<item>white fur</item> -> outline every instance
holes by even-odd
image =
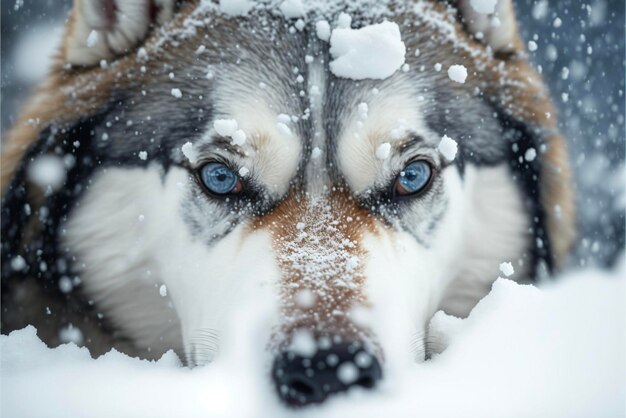
[[[455,167],[450,167],[444,171],[446,197],[450,200],[448,210],[440,221],[430,246],[420,246],[411,235],[401,232],[391,232],[367,236],[364,244],[368,251],[367,268],[367,294],[373,308],[371,324],[386,354],[388,371],[395,374],[407,369],[407,361],[422,360],[425,352],[424,339],[427,324],[436,310],[443,308],[454,315],[465,316],[482,297],[486,295],[498,275],[499,264],[503,261],[514,261],[516,268],[514,279],[523,278],[528,266],[521,266],[516,262],[529,243],[529,220],[523,209],[521,193],[511,178],[508,168],[504,165],[491,168],[468,168],[462,181]]]
[[[259,289],[260,283],[273,284],[277,278],[267,234],[246,232],[245,224],[240,226],[212,247],[192,237],[181,215],[181,203],[187,187],[191,184],[187,171],[172,168],[162,183],[160,170],[153,166],[146,169],[108,169],[96,176],[87,194],[65,227],[65,243],[76,257],[85,292],[127,337],[132,338],[139,348],[150,351],[155,357],[172,347],[185,350],[186,355],[193,357],[193,343],[199,329],[212,329],[219,339],[224,317],[237,307],[238,293]],[[162,283],[168,287],[167,297],[161,296],[158,289]],[[206,356],[216,354],[204,352],[198,362],[210,361]]]
[[[338,146],[338,163],[351,189],[357,193],[362,193],[384,177],[389,166],[389,160],[381,160],[376,157],[376,150],[382,144],[388,141],[392,144],[399,139],[406,140],[405,132],[410,131],[429,136],[422,117],[423,113],[419,107],[415,105],[416,101],[412,94],[412,90],[391,85],[386,88],[381,88],[378,94],[370,94],[361,100],[368,104],[368,117],[363,121],[358,115],[358,102],[353,104],[351,117],[347,117],[347,122],[337,142]]]
[[[529,249],[531,238],[530,219],[525,209],[521,192],[513,179],[509,168],[504,163],[498,166],[477,168],[469,165],[465,173],[464,186],[467,212],[463,214],[463,253],[454,264],[462,268],[455,276],[456,280],[450,285],[440,306],[449,313],[458,316],[465,317],[477,302],[488,293],[492,284],[499,275],[499,263],[504,262],[512,262],[515,267],[515,274],[509,278],[516,280],[524,280],[530,265],[520,261],[520,256]]]

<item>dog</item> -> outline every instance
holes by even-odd
[[[220,351],[220,335],[246,294],[273,303],[275,321],[259,348],[272,356],[271,377],[280,399],[293,407],[316,403],[354,386],[373,387],[384,377],[385,364],[393,360],[390,345],[400,342],[417,362],[428,356],[427,324],[437,309],[465,317],[499,275],[501,263],[513,263],[503,271],[515,280],[528,283],[561,267],[575,237],[574,200],[566,148],[546,86],[529,62],[517,27],[512,0],[500,0],[492,13],[479,12],[471,0],[444,1],[422,0],[361,4],[336,2],[310,11],[299,1],[244,3],[159,0],[76,0],[53,66],[5,138],[2,159],[2,333],[34,324],[41,339],[52,347],[70,339],[85,345],[95,357],[113,348],[143,358],[155,358],[174,348],[189,367],[209,363]],[[322,32],[338,18],[354,30],[385,21],[397,23],[406,51],[405,66],[387,77],[354,79],[339,76],[330,70],[332,41]],[[469,74],[462,84],[446,73],[453,65],[463,65]],[[456,156],[443,155],[442,137],[457,144]]]

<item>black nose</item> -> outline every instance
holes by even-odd
[[[381,367],[376,357],[358,343],[334,345],[327,349],[319,349],[312,357],[307,357],[288,351],[281,352],[275,359],[272,371],[272,377],[280,398],[290,406],[303,406],[309,404],[323,402],[329,395],[345,391],[352,387],[372,388],[382,377]]]

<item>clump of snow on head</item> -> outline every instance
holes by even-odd
[[[494,13],[498,0],[469,0],[472,7],[476,12],[484,14],[490,14]]]
[[[438,149],[443,156],[449,161],[453,161],[457,153],[458,145],[456,141],[446,135],[444,135],[441,140],[438,146]]]
[[[330,52],[333,58],[329,65],[333,74],[337,76],[357,80],[368,79],[384,79],[390,76],[404,64],[406,48],[402,41],[399,26],[395,23],[386,21],[381,23],[367,26],[359,29],[339,28],[333,30],[330,39]]]
[[[450,79],[458,83],[465,83],[468,74],[467,71],[466,67],[462,65],[453,65],[449,67],[448,71],[448,75]]]
[[[325,20],[319,20],[321,21],[317,21],[315,27],[318,38],[324,41],[328,41],[330,38],[331,34],[331,30],[329,22]]]
[[[159,288],[159,293],[161,297],[166,297],[167,295],[167,286],[164,284],[162,284]]]
[[[382,160],[384,160],[388,158],[390,154],[391,146],[389,142],[385,142],[377,147],[375,155],[376,155],[377,159]]]
[[[251,10],[254,5],[251,0],[220,0],[219,4],[220,10],[223,13],[230,16],[238,16],[245,15]]]
[[[65,166],[62,159],[60,157],[52,155],[41,155],[34,160],[28,167],[28,179],[44,190],[48,190],[55,191],[61,188],[65,181],[67,175]]]
[[[303,16],[305,14],[304,7],[302,0],[285,0],[280,6],[280,10],[286,18],[295,18]]]
[[[196,150],[194,148],[192,143],[190,142],[186,142],[181,148],[181,150],[184,156],[188,159],[191,164],[195,164],[197,162],[198,158],[198,154]]]

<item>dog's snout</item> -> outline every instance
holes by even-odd
[[[275,358],[272,370],[272,377],[280,398],[289,405],[294,407],[323,402],[329,396],[336,393],[343,392],[353,387],[373,388],[382,377],[382,372],[380,364],[375,355],[358,344],[344,344],[335,344],[327,349],[320,349],[310,357],[305,357],[290,351],[282,351]]]

